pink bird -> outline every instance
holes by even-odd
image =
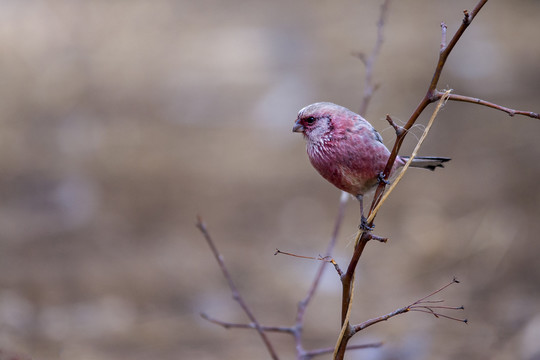
[[[299,111],[297,119],[293,128],[293,132],[302,132],[306,141],[308,157],[314,168],[328,181],[338,188],[356,197],[360,203],[361,217],[361,228],[371,230],[367,225],[363,210],[363,196],[375,188],[382,179],[382,173],[390,156],[390,152],[383,143],[382,138],[369,122],[359,115],[344,107],[328,102],[319,102],[307,106]],[[416,157],[410,166],[433,170],[437,167],[443,167],[443,163],[451,159],[442,157]],[[391,172],[391,176],[406,163],[408,157],[398,156],[395,161]]]

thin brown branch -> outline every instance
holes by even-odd
[[[212,317],[204,313],[200,313],[201,317],[210,322],[228,329],[234,328],[239,329],[256,329],[255,324],[251,323],[247,324],[243,323],[233,323],[220,320]],[[328,347],[324,348],[316,349],[308,351],[302,351],[297,358],[307,360],[317,356],[328,354],[333,352],[334,348],[332,347]],[[285,333],[293,334],[297,331],[294,327],[266,326],[261,326],[261,329],[266,332]],[[381,347],[383,343],[381,342],[375,342],[377,343],[372,343],[353,345],[348,346],[346,350],[355,350]]]
[[[367,242],[374,238],[367,232],[363,232],[360,238],[357,239],[353,256],[349,264],[346,272],[341,274],[342,288],[342,317],[340,334],[333,352],[333,359],[343,359],[345,352],[347,349],[347,344],[351,336],[350,331],[351,330],[348,319],[352,302],[354,279],[354,270]],[[380,52],[383,41],[383,31],[390,1],[384,0],[381,6],[377,26],[377,36],[375,44],[369,58],[362,54],[360,58],[363,62],[366,68],[364,83],[364,91],[361,105],[359,111],[360,115],[365,116],[370,102],[374,92],[379,86],[373,84],[373,70],[375,62]]]
[[[356,325],[352,326],[352,330],[353,334],[378,323],[389,319],[398,315],[406,313],[410,311],[416,311],[428,313],[433,315],[436,317],[441,317],[467,323],[467,319],[460,319],[436,312],[439,310],[464,310],[464,306],[455,307],[435,305],[425,305],[432,303],[439,303],[445,300],[426,300],[443,291],[451,285],[459,283],[455,278],[452,281],[433,292],[406,306],[397,309],[390,313],[368,320]]]
[[[306,352],[306,353],[303,359],[310,359],[316,356],[318,356],[332,353],[334,349],[334,348],[329,347],[327,348],[323,348],[310,351]],[[360,349],[377,348],[382,346],[383,344],[382,342],[378,342],[376,343],[372,343],[356,345],[350,345],[345,349],[348,350],[356,350]]]
[[[339,276],[344,275],[338,264],[331,256],[324,256],[320,255],[317,257],[308,256],[300,255],[288,252],[286,252],[276,249],[274,255],[282,254],[285,255],[304,259],[321,261],[325,263],[331,263],[336,270]],[[386,242],[388,239],[379,237],[373,235],[372,238],[377,240],[381,242]],[[318,271],[315,279],[316,280],[321,278],[316,277],[320,276]],[[311,288],[308,294],[311,293]],[[318,286],[318,280],[316,284]],[[341,223],[341,221],[338,222]]]
[[[273,347],[261,326],[241,296],[225,264],[222,256],[219,252],[205,224],[200,216],[198,216],[196,225],[203,235],[219,265],[222,272],[227,281],[233,296],[233,299],[238,302],[238,303],[255,327],[272,358],[272,359],[277,360],[279,359]]]
[[[480,10],[487,2],[487,0],[480,0],[472,12],[465,11],[463,22],[454,35],[448,44],[440,49],[439,58],[431,82],[425,95],[416,108],[403,128],[404,131],[398,135],[395,142],[385,168],[383,172],[385,181],[380,181],[375,193],[373,201],[370,208],[368,226],[373,227],[374,216],[370,217],[372,213],[381,200],[384,191],[390,176],[391,170],[405,137],[420,115],[429,104],[438,100],[434,95],[439,80],[444,66],[449,55],[467,28]],[[342,297],[342,328],[334,352],[334,359],[343,360],[347,343],[354,333],[351,329],[348,319],[353,292],[354,274],[359,259],[364,249],[366,244],[370,239],[366,232],[361,232],[357,238],[358,239],[353,256],[346,273],[342,277],[342,284],[343,288]],[[446,30],[444,30],[444,36],[446,36]]]
[[[288,252],[282,251],[278,249],[275,250],[274,255],[282,254],[285,255],[300,258],[311,260],[314,260],[327,261],[327,260],[319,256],[320,257],[315,257],[300,255]]]
[[[413,126],[420,115],[429,104],[438,100],[435,94],[436,88],[446,61],[449,55],[467,28],[478,13],[488,0],[480,0],[471,12],[464,11],[464,17],[462,23],[453,36],[448,44],[440,49],[438,61],[428,89],[425,95],[416,108],[405,125],[403,134],[397,137],[388,160],[385,168],[383,172],[385,180],[389,179],[391,170],[408,130]],[[373,201],[371,205],[370,212],[376,207],[386,186],[385,182],[380,182],[376,190]]]
[[[426,302],[425,300],[441,292],[454,284],[458,284],[461,282],[454,277],[451,282],[450,282],[442,287],[429,294],[413,303],[412,305],[414,305]],[[437,300],[437,302],[441,302],[439,301]]]
[[[394,128],[396,135],[397,136],[398,136],[402,135],[405,130],[400,126],[396,124],[390,116],[391,115],[387,114],[386,117],[387,122]]]
[[[393,317],[410,311],[410,307],[409,306],[405,306],[385,315],[365,321],[357,325],[353,325],[353,332],[355,333],[360,331],[368,327],[383,321],[385,321]]]
[[[203,313],[200,315],[206,320],[227,329],[231,328],[246,329],[254,329],[259,332],[275,332],[292,334],[295,339],[298,359],[309,359],[320,354],[324,354],[327,349],[307,351],[302,347],[301,340],[305,311],[319,286],[326,263],[332,263],[341,277],[342,272],[339,266],[331,256],[336,243],[340,228],[343,221],[348,195],[343,193],[340,200],[338,213],[331,238],[326,250],[326,256],[312,257],[304,256],[286,252],[276,249],[275,255],[280,254],[306,259],[323,261],[305,298],[298,304],[298,308],[295,325],[291,327],[283,326],[263,326],[259,324],[250,316],[251,312],[247,309],[248,316],[252,322],[247,324],[243,323],[233,323],[220,320]],[[224,263],[222,257],[219,253],[205,225],[199,217],[198,219],[197,226],[202,232],[210,246],[225,276],[234,295],[235,300],[240,300],[245,307],[245,303],[240,296]],[[373,344],[353,346],[349,349],[357,349],[378,346]]]
[[[305,297],[298,303],[295,325],[296,332],[294,334],[297,352],[297,356],[305,355],[306,353],[301,342],[301,337],[306,309],[316,292],[320,283],[323,274],[326,267],[326,262],[323,262],[319,267],[310,287]],[[348,195],[349,194],[342,192],[338,208],[338,212],[331,238],[326,248],[325,257],[331,257],[336,244],[340,229],[343,222]],[[341,276],[342,272],[337,263],[332,258],[331,262],[340,276]]]
[[[466,324],[468,324],[468,319],[463,319],[454,317],[439,313],[437,313],[430,309],[426,310],[415,308],[411,308],[410,311],[413,312],[413,311],[426,313],[429,314],[430,314],[437,318],[444,318],[455,321],[462,322]]]
[[[456,101],[471,103],[480,105],[495,109],[506,113],[512,117],[515,115],[520,115],[538,119],[540,119],[540,114],[533,112],[529,111],[517,110],[505,107],[491,102],[476,98],[462,95],[455,94],[451,94],[448,98],[449,100]],[[434,95],[437,99],[445,93],[437,90]]]
[[[390,0],[383,0],[385,1],[381,4],[379,18],[377,22],[377,35],[375,43],[371,53],[368,57],[363,53],[357,53],[356,56],[362,61],[365,66],[365,75],[363,97],[359,110],[359,114],[365,117],[368,106],[374,93],[378,89],[378,85],[373,83],[373,72],[375,63],[379,55],[384,40],[383,31],[386,18],[388,11]]]
[[[372,238],[368,232],[360,232],[361,236],[357,239],[354,252],[346,272],[341,276],[342,286],[342,311],[341,330],[334,349],[333,359],[343,359],[346,351],[348,342],[353,335],[352,328],[349,321],[351,307],[354,294],[354,289],[355,269],[367,242]]]
[[[423,132],[408,160],[392,183],[387,191],[383,193],[375,208],[371,211],[367,219],[367,222],[372,224],[375,217],[377,213],[386,200],[399,183],[408,169],[410,165],[416,156],[419,150],[431,128],[435,119],[439,112],[446,102],[450,94],[451,90],[446,90],[446,92],[442,95]]]
[[[376,236],[367,231],[362,230],[358,232],[355,243],[356,247],[346,272],[342,277],[343,294],[342,295],[342,329],[338,341],[339,347],[335,349],[337,353],[344,351],[344,346],[348,340],[344,338],[347,333],[351,338],[354,334],[354,331],[349,331],[350,326],[349,323],[350,308],[354,291],[354,275],[357,264],[368,241],[374,239],[384,242],[388,239]],[[403,168],[394,181],[389,190],[385,193],[375,209],[370,212],[367,222],[371,224],[378,210],[388,196],[397,185],[407,170],[410,164],[414,158],[427,135],[440,109],[446,100],[446,97],[442,96],[428,123],[411,156]],[[450,94],[450,90],[447,90],[446,94]]]
[[[201,313],[200,316],[206,320],[217,325],[219,325],[227,329],[233,328],[244,329],[258,329],[254,323],[244,324],[246,323],[236,323],[226,322],[212,317],[204,313]],[[274,326],[276,327],[268,326],[260,326],[260,329],[265,332],[294,333],[294,328],[290,327],[284,327]]]

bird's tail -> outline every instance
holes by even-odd
[[[432,171],[439,167],[443,168],[445,166],[442,164],[452,159],[445,157],[415,157],[410,165],[413,167],[423,168],[428,169]],[[408,156],[400,156],[404,161],[408,161],[410,157]]]

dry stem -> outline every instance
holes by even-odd
[[[383,33],[384,25],[388,10],[390,0],[385,0],[380,7],[380,13],[377,25],[377,35],[374,47],[370,55],[367,58],[364,53],[355,53],[356,56],[364,63],[365,69],[364,88],[362,102],[359,110],[359,114],[365,117],[368,106],[374,93],[378,89],[378,84],[373,84],[373,69],[378,56],[379,56],[381,47],[384,40]]]
[[[355,250],[346,273],[342,277],[343,294],[342,301],[342,327],[336,345],[334,352],[334,357],[338,358],[340,348],[345,348],[347,343],[346,337],[351,337],[357,332],[350,326],[349,321],[352,301],[354,294],[354,274],[357,264],[365,246],[370,239],[379,239],[368,232],[359,229],[355,241]],[[416,156],[418,151],[430,130],[435,118],[447,99],[451,90],[447,90],[440,99],[437,106],[430,119],[423,133],[409,159],[396,178],[389,189],[380,200],[375,208],[371,211],[367,221],[371,224],[379,209],[402,178]]]
[[[445,300],[426,300],[444,290],[450,286],[459,282],[455,278],[450,282],[437,290],[422,298],[404,307],[395,310],[395,311],[379,317],[365,321],[357,325],[352,326],[352,330],[353,334],[375,324],[389,319],[395,316],[411,311],[417,311],[430,313],[436,317],[441,317],[462,322],[467,323],[467,319],[460,319],[439,313],[438,310],[464,310],[463,306],[456,307],[433,305],[429,305],[435,303],[441,303]]]
[[[409,159],[403,167],[400,172],[387,191],[383,195],[375,208],[370,213],[367,220],[368,222],[372,222],[380,208],[397,185],[403,177],[405,173],[416,156],[418,151],[428,134],[434,121],[440,110],[444,105],[449,98],[451,90],[446,90],[442,95],[423,133],[411,155]],[[359,233],[358,237],[361,235]]]
[[[319,285],[325,267],[328,262],[332,263],[341,276],[341,271],[338,265],[331,257],[343,221],[348,194],[342,193],[339,204],[338,213],[331,238],[326,250],[325,257],[321,256],[317,258],[302,256],[277,250],[276,254],[280,253],[292,256],[317,260],[321,260],[322,262],[304,299],[298,303],[296,320],[294,326],[262,326],[255,320],[249,309],[241,297],[226,267],[222,257],[219,253],[205,225],[199,216],[197,226],[203,234],[216,258],[220,267],[228,282],[234,297],[240,304],[252,322],[247,324],[241,323],[233,323],[220,320],[203,313],[200,315],[206,320],[227,329],[231,328],[248,329],[256,329],[266,339],[264,332],[274,332],[291,334],[295,339],[298,360],[307,360],[317,356],[333,352],[333,348],[324,348],[312,350],[305,350],[301,342],[305,312]],[[373,344],[356,345],[348,346],[346,350],[352,350],[377,347],[381,346],[381,343],[371,343]],[[274,356],[273,348],[270,346],[269,353]]]
[[[273,359],[277,359],[275,352],[264,333],[269,331],[293,334],[295,340],[298,359],[307,359],[334,351],[333,359],[343,359],[346,350],[381,346],[381,343],[347,346],[348,342],[355,333],[377,323],[406,312],[413,311],[424,312],[435,316],[466,322],[466,320],[459,319],[437,312],[441,310],[460,310],[464,307],[452,307],[437,305],[443,300],[428,300],[428,298],[450,286],[456,280],[427,296],[409,305],[377,318],[371,319],[351,327],[349,322],[351,306],[354,293],[354,274],[359,260],[368,241],[374,239],[385,242],[386,238],[380,238],[367,231],[361,231],[357,233],[354,252],[344,274],[331,256],[343,218],[347,196],[342,195],[333,234],[325,256],[316,259],[323,260],[306,296],[298,305],[295,325],[290,327],[274,327],[262,326],[258,323],[238,292],[204,224],[199,218],[197,225],[205,237],[213,252],[236,300],[250,319],[251,323],[245,324],[227,323],[202,314],[205,319],[226,328],[237,328],[256,329],[266,346]],[[447,26],[441,22],[441,40],[439,58],[427,92],[403,127],[397,126],[388,115],[387,121],[396,129],[396,139],[372,203],[368,217],[368,226],[372,226],[377,212],[401,178],[415,155],[444,101],[449,100],[473,103],[505,112],[511,116],[521,115],[539,119],[539,113],[512,109],[480,99],[440,91],[436,89],[447,58],[469,25],[488,0],[480,0],[471,12],[465,10],[462,24],[447,44]],[[324,348],[308,351],[303,348],[301,340],[305,311],[315,293],[327,262],[331,262],[340,276],[343,288],[342,299],[342,328],[335,348]],[[405,167],[385,195],[385,190],[391,170],[405,137],[420,115],[428,105],[439,100],[439,102],[421,139]],[[369,103],[377,87],[372,81],[374,65],[383,41],[382,32],[387,11],[389,0],[384,0],[377,26],[377,39],[372,52],[368,58],[365,54],[356,54],[362,61],[366,67],[364,92],[359,113],[365,115]],[[302,256],[286,253],[293,256],[302,257]]]
[[[380,181],[375,193],[368,217],[368,226],[372,227],[376,213],[373,215],[374,210],[382,200],[382,196],[389,178],[391,170],[405,137],[420,115],[429,104],[440,99],[436,96],[436,88],[444,66],[449,55],[467,28],[480,10],[487,2],[487,0],[480,0],[471,13],[465,10],[462,24],[458,29],[447,45],[446,42],[447,28],[443,23],[442,27],[440,56],[427,92],[404,127],[403,131],[397,132],[396,140],[383,173],[384,174],[383,181]],[[343,290],[342,293],[342,327],[334,352],[334,359],[342,360],[344,356],[349,339],[355,334],[349,322],[351,304],[353,295],[354,274],[360,257],[368,241],[373,238],[365,230],[358,233],[354,252],[346,272],[341,278]]]
[[[256,330],[259,334],[272,358],[272,359],[277,360],[279,359],[273,347],[261,326],[257,321],[255,317],[241,296],[225,264],[222,256],[219,252],[214,242],[200,216],[199,218],[198,216],[196,225],[204,236],[216,259],[223,274],[227,281],[233,295],[233,299],[237,301],[250,320]]]

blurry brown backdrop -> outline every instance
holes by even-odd
[[[305,294],[318,263],[274,254],[274,248],[309,255],[324,253],[336,214],[339,192],[317,175],[308,162],[302,138],[290,132],[299,108],[316,101],[333,101],[357,111],[360,102],[364,68],[351,52],[372,50],[380,1],[368,0],[319,1],[0,1],[0,350],[41,359],[268,359],[268,355],[254,331],[226,330],[201,320],[200,311],[231,322],[245,321],[202,237],[194,227],[196,213],[204,217],[240,289],[262,323],[270,325],[292,325],[296,304]],[[411,170],[378,217],[376,234],[390,236],[389,244],[369,244],[358,269],[354,323],[392,311],[437,288],[456,276],[463,282],[440,295],[451,305],[465,305],[469,326],[413,312],[378,325],[355,337],[353,343],[384,341],[384,348],[349,353],[349,359],[540,359],[540,315],[540,121],[466,104],[449,103],[439,116],[421,153],[453,157],[446,169],[432,173]],[[461,93],[519,109],[540,111],[540,2],[535,0],[489,1],[452,53],[440,83]],[[384,120],[385,113],[405,122],[427,88],[439,49],[441,20],[447,22],[450,35],[460,25],[462,9],[474,7],[475,1],[398,1],[391,3],[384,46],[374,74],[381,85],[367,114],[390,146],[395,136]],[[333,346],[339,329],[340,284],[334,271],[329,268],[317,297],[308,310],[305,337],[306,348]],[[348,259],[358,219],[357,203],[350,201],[335,255],[343,267]],[[294,357],[294,344],[286,335],[270,336],[284,360]],[[402,152],[410,151],[422,127],[417,127]]]

